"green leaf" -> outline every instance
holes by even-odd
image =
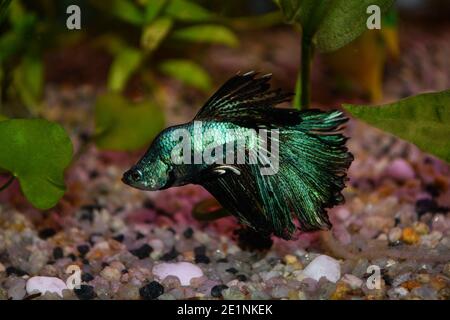
[[[121,95],[112,93],[101,96],[97,99],[95,107],[95,141],[98,147],[102,149],[120,151],[127,151],[139,149],[147,145],[164,127],[164,116],[161,110],[150,101],[135,104],[128,101]]]
[[[359,106],[346,104],[342,106],[355,117],[364,121],[378,128],[393,134],[414,144],[424,151],[432,154],[450,163],[450,90],[439,92],[421,94],[401,100],[397,102],[380,106]]]
[[[204,8],[197,4],[191,1],[183,0],[170,0],[165,10],[166,14],[178,20],[186,22],[205,22],[211,20],[214,16],[213,14]]]
[[[28,55],[23,58],[21,63],[14,71],[14,84],[23,102],[29,109],[35,113],[37,112],[43,91],[44,75],[44,68],[43,63],[39,56]]]
[[[8,9],[9,6],[11,2],[11,0],[0,0],[0,25],[3,21],[5,16],[6,16]]]
[[[276,2],[279,6],[285,18],[286,22],[291,23],[299,23],[302,27],[303,33],[309,37],[312,37],[317,30],[321,22],[326,14],[330,4],[331,0],[277,0]]]
[[[228,45],[228,46],[233,47],[237,46],[238,42],[237,38],[231,30],[225,27],[220,25],[215,25],[209,24],[207,25],[198,25],[184,28],[180,29],[173,33],[173,37],[178,40],[189,41],[193,42],[206,43],[212,43]]]
[[[129,78],[137,69],[141,63],[143,58],[142,52],[136,49],[129,47],[122,47],[116,55],[109,71],[108,80],[108,88],[112,91],[121,91],[125,86]]]
[[[58,124],[41,119],[13,119],[0,122],[0,167],[10,172],[19,180],[22,191],[31,204],[37,208],[45,210],[54,206],[63,195],[65,191],[64,178],[64,171],[70,163],[72,158],[72,144],[70,139],[65,130]]]
[[[174,59],[170,59],[162,62],[159,68],[165,74],[181,81],[186,84],[190,85],[206,92],[210,90],[212,86],[212,81],[208,74],[202,67],[197,64],[193,62],[188,60]]]
[[[141,45],[148,53],[156,49],[164,38],[166,37],[170,30],[172,26],[172,20],[168,18],[159,18],[144,28],[141,39]]]
[[[145,19],[144,14],[138,7],[134,5],[133,1],[127,0],[114,0],[108,3],[108,7],[114,15],[126,22],[130,23],[134,25],[142,25]]]
[[[167,2],[169,0],[149,0],[146,4],[145,18],[145,22],[148,23],[152,22],[158,15],[161,11],[164,6]]]
[[[367,29],[366,23],[369,16],[366,11],[369,5],[376,5],[380,7],[382,14],[387,11],[395,0],[335,0],[330,3],[326,16],[323,19],[315,36],[316,45],[319,50],[323,52],[327,52],[334,51],[346,45],[355,39]]]

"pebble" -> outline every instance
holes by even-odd
[[[11,281],[8,285],[8,297],[13,300],[21,300],[25,297],[26,293],[26,291],[25,287],[26,283],[24,279],[18,278],[14,279],[11,279]]]
[[[139,288],[134,285],[130,283],[128,283],[120,287],[117,293],[118,298],[122,300],[137,300],[140,298],[140,294],[138,289]]]
[[[223,298],[226,300],[242,300],[246,297],[245,296],[240,290],[238,287],[229,287],[231,288],[224,289],[222,292]]]
[[[340,265],[338,261],[328,256],[324,255],[320,255],[310,262],[302,272],[305,277],[313,279],[317,281],[324,277],[331,282],[336,283],[340,278]]]
[[[400,159],[396,159],[389,164],[385,170],[385,174],[389,176],[398,181],[404,181],[412,179],[415,177],[415,173],[413,169],[409,163],[406,160],[398,158]]]
[[[363,284],[363,280],[351,274],[345,274],[342,279],[342,281],[348,284],[352,289],[356,289],[361,287]]]
[[[121,277],[121,272],[117,269],[114,268],[110,266],[106,266],[100,273],[101,276],[105,279],[109,281],[119,281]]]
[[[388,239],[390,243],[394,243],[400,240],[400,239],[402,235],[402,229],[398,227],[395,227],[390,230],[388,235]]]
[[[229,286],[221,284],[219,285],[215,285],[211,290],[211,296],[214,297],[218,298],[222,297],[222,291],[229,288],[227,287]]]
[[[406,243],[409,244],[415,244],[419,242],[420,238],[420,237],[417,233],[413,228],[407,227],[402,230],[401,240]]]
[[[140,259],[144,259],[148,257],[150,257],[149,256],[153,250],[153,249],[150,245],[146,244],[143,244],[142,246],[136,249],[129,250],[132,254]]]
[[[45,294],[46,292],[55,293],[62,297],[63,297],[63,290],[67,289],[65,282],[60,279],[55,277],[35,276],[27,280],[26,286],[26,290],[28,294],[33,294],[38,293]]]
[[[280,299],[285,298],[289,296],[289,288],[285,285],[278,285],[273,288],[271,293],[273,298]]]
[[[153,281],[138,290],[141,297],[145,300],[152,300],[157,298],[164,293],[164,288],[161,284],[156,281]]]
[[[203,271],[197,266],[191,263],[187,262],[179,262],[177,263],[161,263],[154,266],[152,270],[153,274],[160,280],[164,280],[168,276],[175,276],[179,278],[182,286],[189,286],[191,279],[203,276]]]
[[[6,270],[5,266],[1,263],[0,264],[0,273],[3,272],[7,271]]]
[[[96,294],[95,295],[94,287],[89,285],[86,285],[82,284],[79,289],[74,289],[74,291],[77,297],[81,300],[89,300],[94,299]]]
[[[437,298],[437,291],[433,288],[432,287],[427,285],[423,285],[423,286],[415,288],[411,291],[411,294],[415,296],[417,296],[425,300],[436,300]]]

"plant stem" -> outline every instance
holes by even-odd
[[[2,186],[0,188],[0,192],[4,190],[9,187],[12,183],[14,181],[15,177],[16,176],[12,175],[11,176],[7,182]]]
[[[302,36],[301,49],[301,67],[300,80],[301,92],[300,96],[301,98],[300,105],[300,109],[305,109],[309,108],[310,104],[311,96],[311,78],[310,80],[311,72],[311,67],[313,51],[311,38]]]

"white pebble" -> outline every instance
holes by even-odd
[[[328,256],[324,255],[319,255],[304,269],[303,274],[306,278],[311,278],[317,281],[324,277],[331,282],[336,283],[340,278],[340,265],[338,261]]]
[[[412,179],[415,177],[415,173],[413,169],[409,163],[406,160],[402,159],[396,159],[390,163],[386,169],[386,174],[391,177],[399,181],[403,181],[407,180]]]
[[[63,297],[62,290],[68,289],[65,283],[60,279],[55,277],[35,276],[27,280],[26,286],[26,290],[28,294],[32,294],[39,293],[44,294],[47,292],[55,293]]]
[[[178,277],[182,286],[186,286],[190,285],[191,279],[196,278],[203,276],[203,271],[197,266],[191,263],[187,262],[180,262],[176,263],[163,263],[155,265],[152,270],[153,274],[161,281],[165,279],[168,276],[173,276]]]
[[[352,289],[356,289],[361,287],[363,283],[363,281],[359,278],[351,274],[345,274],[342,279],[343,281],[344,282],[348,284]]]

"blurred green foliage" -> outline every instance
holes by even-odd
[[[92,5],[102,10],[102,14],[109,14],[114,19],[120,20],[132,26],[134,31],[140,33],[140,42],[136,44],[128,34],[115,33],[103,35],[99,40],[100,44],[107,48],[114,57],[113,63],[108,77],[108,88],[112,91],[120,92],[124,89],[129,78],[134,74],[149,70],[154,71],[158,70],[168,76],[175,78],[184,83],[206,92],[210,91],[212,82],[209,75],[200,64],[191,59],[183,61],[183,68],[178,68],[183,58],[179,57],[175,59],[160,59],[156,61],[151,57],[156,55],[156,51],[176,47],[190,47],[194,44],[205,43],[213,43],[231,46],[236,46],[238,42],[237,38],[231,30],[221,22],[221,18],[214,13],[204,8],[192,0],[141,0],[136,2],[131,0],[117,0],[108,2],[91,0]],[[190,71],[190,77],[186,76],[185,71]]]
[[[146,146],[164,127],[165,124],[163,114],[157,106],[150,100],[138,103],[132,103],[117,93],[109,93],[98,98],[95,106],[96,130],[94,138],[98,147],[102,149],[122,151],[136,150]]]

